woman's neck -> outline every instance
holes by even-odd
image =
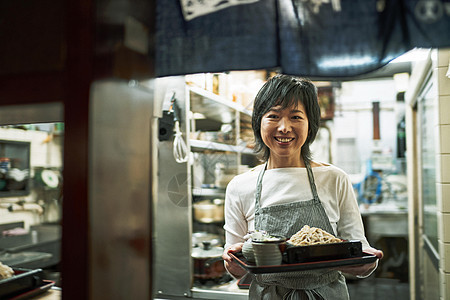
[[[302,157],[290,159],[291,158],[283,158],[279,159],[272,157],[271,156],[268,160],[267,165],[267,169],[283,168],[296,167],[305,167],[305,165],[304,161]]]

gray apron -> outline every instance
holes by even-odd
[[[261,274],[256,274],[251,284],[249,292],[249,299],[289,299],[293,300],[300,299],[349,299],[345,278],[339,271],[328,269],[319,269],[317,270]],[[305,161],[305,163],[313,196],[313,199],[306,201],[301,201],[271,206],[262,208],[260,204],[263,176],[267,166],[267,162],[259,175],[257,183],[255,198],[255,229],[260,230],[264,230],[273,235],[281,235],[288,238],[297,232],[305,225],[320,228],[328,232],[336,234],[333,229],[318,196],[311,167],[309,162]]]

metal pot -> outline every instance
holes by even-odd
[[[203,242],[209,242],[211,245],[211,247],[223,246],[223,238],[222,238],[217,234],[210,233],[206,232],[196,232],[192,234],[192,247],[201,247],[203,246]]]
[[[222,257],[223,249],[222,247],[211,247],[211,242],[203,242],[201,247],[196,247],[192,249],[192,256],[194,263],[194,278],[201,279],[218,279],[222,277],[226,272],[223,261]]]
[[[194,210],[194,219],[199,222],[203,223],[207,223],[224,222],[224,199],[215,199],[213,200],[204,200],[197,202],[193,204]]]

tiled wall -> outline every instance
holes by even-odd
[[[450,299],[450,79],[446,75],[449,69],[450,57],[450,49],[439,49],[437,57],[437,69],[435,73],[437,75],[436,79],[438,84],[438,117],[439,147],[436,161],[439,163],[437,178],[437,194],[439,229],[440,261],[440,274],[441,280],[440,299]]]

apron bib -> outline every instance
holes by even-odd
[[[342,300],[349,299],[345,278],[339,271],[327,269],[319,269],[317,270],[263,274],[256,274],[251,284],[249,294],[249,299],[337,299]],[[333,229],[318,196],[311,167],[308,161],[305,162],[311,189],[313,195],[313,199],[306,201],[301,201],[265,207],[260,206],[263,176],[267,167],[267,162],[260,173],[257,182],[255,198],[255,230],[264,230],[273,235],[281,235],[288,238],[297,232],[305,225],[320,228],[330,233],[336,234]]]

